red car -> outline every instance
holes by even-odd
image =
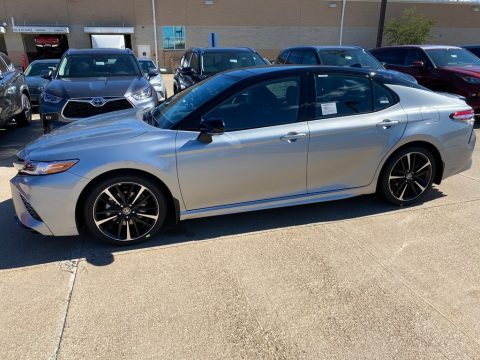
[[[465,97],[467,102],[474,110],[477,117],[480,116],[480,58],[479,58],[463,48],[451,46],[423,45],[411,45],[407,46],[395,46],[379,48],[370,50],[370,53],[386,66],[386,68],[403,72],[412,75],[417,79],[418,83],[434,91],[451,93],[460,95]]]

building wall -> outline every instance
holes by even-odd
[[[275,58],[281,48],[301,44],[338,44],[342,2],[327,0],[244,0],[240,1],[224,0],[214,0],[214,5],[205,5],[204,0],[156,0],[157,13],[159,61],[162,66],[168,67],[171,59],[178,59],[184,51],[162,50],[162,25],[186,26],[186,46],[208,46],[208,33],[217,32],[220,46],[253,46],[267,58]],[[140,44],[150,46],[152,56],[154,48],[151,0],[4,0],[0,5],[0,21],[8,24],[4,38],[10,57],[19,64],[24,48],[21,35],[11,31],[11,16],[18,25],[57,25],[70,27],[69,46],[76,48],[90,47],[89,35],[83,32],[83,26],[134,26],[135,32],[132,37],[132,47],[135,52]],[[480,13],[472,11],[473,4],[426,4],[389,1],[386,18],[398,17],[405,8],[413,6],[437,22],[431,43],[458,44],[480,42]],[[375,46],[380,0],[369,1],[347,0],[343,43],[362,46],[367,48]],[[333,9],[330,3],[337,4]]]

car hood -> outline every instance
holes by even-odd
[[[51,133],[44,135],[27,145],[23,150],[18,153],[18,157],[25,160],[39,160],[44,161],[61,160],[65,160],[66,156],[71,158],[70,154],[79,154],[84,150],[118,144],[138,136],[154,128],[142,121],[144,110],[132,109],[127,110],[119,111],[80,120],[55,130]]]
[[[39,76],[27,76],[29,77],[25,77],[26,81],[27,84],[29,88],[37,88],[44,87],[47,83],[48,85],[49,80],[44,79]]]
[[[96,97],[122,97],[144,89],[149,86],[148,80],[144,76],[128,77],[120,76],[118,77],[81,78],[69,79],[70,78],[55,79],[51,80],[45,90],[49,93],[58,97],[67,98]]]
[[[480,78],[480,66],[457,66],[453,67],[443,67],[442,69],[446,71],[452,72],[457,74],[461,74],[478,78]]]

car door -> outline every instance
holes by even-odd
[[[407,123],[407,116],[397,100],[396,96],[386,87],[371,81],[368,77],[336,74],[315,73],[312,79],[312,84],[314,88],[315,113],[312,120],[308,122],[310,133],[307,180],[308,192],[313,193],[340,190],[365,186],[370,184],[382,159],[393,146],[400,140]]]
[[[212,143],[206,144],[198,140],[199,132],[179,130],[176,141],[177,166],[179,183],[186,208],[190,210],[298,195],[306,193],[306,175],[308,140],[308,123],[297,121],[301,116],[301,104],[303,100],[302,84],[307,80],[298,76],[288,77],[251,84],[203,115],[203,121],[220,118],[225,124],[225,134],[212,136]]]

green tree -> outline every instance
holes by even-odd
[[[406,8],[399,19],[390,19],[385,25],[384,33],[387,39],[390,44],[406,45],[409,44],[423,44],[432,37],[432,29],[436,22],[422,14],[418,13],[416,8]]]

